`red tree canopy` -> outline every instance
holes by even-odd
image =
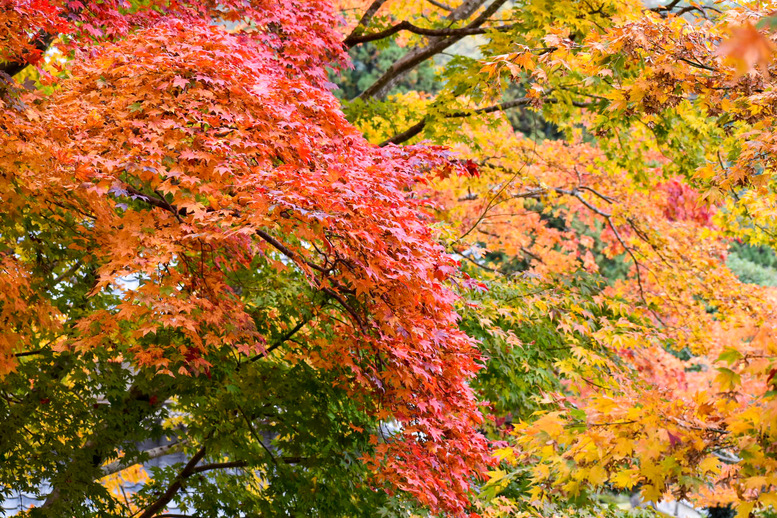
[[[76,357],[97,376],[96,358],[120,363],[131,372],[175,380],[167,391],[128,391],[124,399],[146,397],[155,412],[157,400],[172,398],[189,377],[208,379],[217,393],[254,361],[312,365],[317,371],[336,373],[335,382],[377,422],[396,421],[402,428],[394,437],[377,437],[363,457],[389,490],[407,491],[434,509],[463,514],[471,474],[480,473],[487,462],[484,440],[475,430],[481,419],[468,383],[479,367],[474,342],[458,329],[453,294],[443,284],[456,265],[436,242],[421,203],[410,196],[409,189],[431,172],[454,167],[443,150],[425,147],[373,147],[346,121],[327,87],[324,66],[343,58],[332,11],[322,2],[273,2],[163,3],[133,9],[123,2],[15,2],[0,15],[5,26],[14,28],[1,57],[9,63],[37,62],[39,44],[57,32],[63,34],[62,48],[75,53],[64,80],[52,78],[53,94],[9,92],[0,106],[0,196],[4,209],[0,234],[3,245],[1,371],[9,377],[35,363],[28,351],[45,350],[48,358]],[[130,436],[119,431],[98,450],[41,475],[54,486],[46,506],[70,505],[89,496],[70,486],[65,504],[58,493],[77,469],[93,473],[127,446]],[[68,293],[80,285],[89,297],[76,312]],[[274,290],[293,304],[256,305]],[[213,15],[241,25],[233,33],[209,23]],[[97,430],[117,425],[109,414],[93,417]],[[79,442],[85,453],[97,443],[86,434]],[[307,394],[288,394],[288,407]],[[299,346],[282,350],[293,335]],[[91,276],[75,273],[89,267]]]

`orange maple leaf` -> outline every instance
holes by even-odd
[[[747,22],[745,24],[733,29],[730,37],[719,46],[716,53],[729,61],[735,66],[737,75],[742,75],[751,71],[757,66],[764,76],[768,76],[768,67],[774,52],[774,45],[765,35],[760,32],[751,23]]]

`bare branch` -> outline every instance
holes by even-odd
[[[17,358],[19,358],[28,356],[32,356],[41,354],[45,351],[43,349],[39,349],[39,350],[20,352],[13,355]]]
[[[695,61],[689,60],[690,59],[680,57],[678,60],[694,67],[697,68],[704,70],[713,72],[717,72],[717,69],[714,68]]]
[[[607,219],[611,218],[613,216],[599,209],[593,205],[584,198],[582,196],[577,188],[571,190],[567,190],[559,188],[551,189],[559,194],[563,194],[574,197],[580,201],[583,205],[593,212]]]
[[[268,455],[271,461],[277,466],[278,466],[277,460],[270,449],[265,445],[262,439],[255,430],[251,420],[242,408],[243,407],[238,406],[238,410],[244,419],[248,427],[249,432],[257,443],[263,448]]]
[[[465,254],[460,254],[460,256],[472,264],[477,267],[494,273],[501,274],[499,270],[479,263],[467,255]]]
[[[264,240],[270,244],[290,259],[297,261],[298,260],[317,271],[324,274],[328,274],[330,272],[325,268],[320,266],[306,259],[301,257],[284,245],[279,241],[263,230],[256,230],[255,233]]]
[[[707,11],[712,11],[722,15],[721,10],[713,6],[701,5],[692,5],[684,6],[675,11],[674,8],[679,6],[681,0],[673,0],[664,6],[660,6],[649,9],[651,11],[658,13],[663,17],[667,17],[668,15],[681,16],[689,12],[698,11],[706,19],[708,18]]]
[[[419,134],[423,130],[426,125],[427,119],[426,117],[406,130],[380,143],[378,147],[384,147],[390,144],[400,144],[409,140]]]

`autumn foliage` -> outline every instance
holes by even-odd
[[[408,189],[436,169],[453,167],[445,153],[434,148],[373,148],[345,120],[334,97],[324,87],[324,65],[340,54],[322,6],[287,6],[287,13],[267,4],[255,7],[255,23],[283,25],[282,36],[261,31],[230,34],[195,19],[163,17],[116,41],[78,50],[72,66],[51,95],[21,94],[22,108],[4,107],[2,155],[5,254],[3,372],[17,370],[16,354],[43,347],[55,354],[108,356],[156,377],[212,377],[215,369],[238,376],[242,365],[255,361],[303,362],[319,370],[338,372],[337,384],[373,418],[400,422],[402,431],[364,455],[382,483],[409,492],[431,507],[459,512],[465,504],[470,474],[486,465],[485,440],[475,431],[481,419],[468,383],[478,368],[474,342],[458,329],[453,294],[443,283],[456,268],[428,228],[422,205],[408,197]],[[293,301],[307,317],[256,304],[248,294],[280,272],[301,291]],[[58,284],[89,282],[85,300],[112,299],[73,315],[57,292]],[[307,343],[270,361],[269,354],[283,342],[272,339],[294,328]],[[77,267],[90,268],[90,276],[71,278]],[[73,469],[66,464],[50,481]]]
[[[173,505],[206,515],[402,516],[427,512],[449,516],[610,515],[604,494],[639,492],[642,501],[688,500],[698,507],[735,505],[741,518],[777,506],[776,296],[771,287],[745,283],[728,261],[733,242],[772,254],[776,244],[774,5],[726,6],[674,1],[648,9],[639,1],[399,1],[5,1],[0,6],[0,460],[0,495],[42,493],[32,516],[157,516]],[[141,465],[174,449],[187,461],[154,470]],[[352,67],[354,99],[336,98],[340,71]],[[434,89],[418,92],[412,72],[421,67],[438,78]],[[376,44],[370,56],[399,55],[389,63],[359,63],[361,46]],[[477,52],[453,47],[473,36]]]

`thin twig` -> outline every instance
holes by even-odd
[[[274,455],[264,443],[255,430],[251,421],[246,414],[242,407],[238,406],[238,410],[246,422],[248,426],[249,432],[255,440],[266,452],[275,466],[278,467],[278,463]]]
[[[271,346],[265,349],[263,353],[253,356],[249,361],[254,362],[262,358],[266,357],[273,351],[282,345],[289,340],[308,323],[311,319],[305,319],[307,320],[302,320],[292,329]]]

